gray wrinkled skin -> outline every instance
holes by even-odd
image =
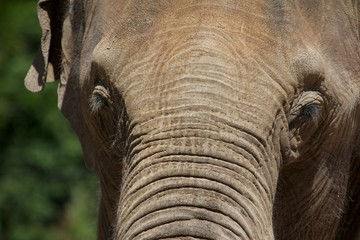
[[[99,176],[101,187],[98,227],[98,239],[251,239],[255,240],[274,239],[360,239],[360,136],[360,109],[359,0],[302,1],[228,0],[66,0],[41,0],[38,5],[39,18],[43,33],[41,48],[25,80],[26,87],[33,92],[42,90],[45,83],[59,79],[59,107],[70,122],[80,139],[88,168],[95,170]]]

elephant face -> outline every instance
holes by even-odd
[[[99,239],[351,239],[358,235],[359,193],[359,95],[360,85],[358,7],[357,1],[262,1],[166,1],[126,0],[88,1],[59,1],[41,0],[38,5],[39,18],[43,30],[42,47],[25,80],[28,90],[40,91],[45,83],[59,78],[59,107],[71,123],[82,144],[87,166],[98,173],[101,184],[101,195],[98,232]]]

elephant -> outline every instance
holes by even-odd
[[[254,240],[289,239],[360,239],[360,14],[360,0],[354,0],[80,0],[39,0],[37,10],[42,31],[41,46],[25,79],[25,87],[32,92],[40,92],[46,83],[58,81],[58,107],[71,124],[81,143],[87,168],[96,172],[100,182],[100,193],[97,231],[98,239],[221,239],[250,239]]]

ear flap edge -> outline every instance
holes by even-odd
[[[42,91],[46,82],[53,82],[55,79],[55,70],[49,58],[52,42],[52,33],[54,30],[51,25],[51,19],[55,17],[53,10],[55,4],[55,0],[40,0],[37,5],[37,12],[40,25],[42,31],[41,44],[41,48],[37,53],[29,70],[25,78],[24,82],[25,86],[29,91],[33,92],[37,92]]]

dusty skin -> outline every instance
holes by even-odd
[[[161,0],[41,0],[38,5],[38,13],[43,35],[40,49],[25,80],[26,88],[35,92],[42,90],[46,82],[59,81],[59,108],[71,123],[82,144],[87,167],[97,172],[101,184],[101,197],[99,205],[98,239],[125,240],[179,239],[326,240],[332,239],[353,240],[360,239],[360,99],[359,0],[353,0]]]

